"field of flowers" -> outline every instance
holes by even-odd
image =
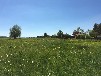
[[[100,76],[101,74],[101,43],[100,41],[82,40],[72,40],[54,39],[49,39],[45,38],[47,39],[18,39],[14,40],[4,39],[0,39],[0,76]]]

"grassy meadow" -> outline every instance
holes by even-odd
[[[36,38],[32,39],[18,39],[14,40],[4,39],[0,39],[0,76],[101,76],[101,41],[97,41],[93,40],[94,41],[88,40],[71,40],[57,39],[47,38],[39,39]]]

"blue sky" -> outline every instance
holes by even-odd
[[[53,34],[55,34],[59,31],[57,30],[61,30],[65,33],[72,34],[73,30],[74,30],[78,27],[80,27],[86,31],[88,29],[92,29],[95,22],[96,23],[101,23],[101,0],[0,0],[0,35],[10,36],[9,35],[9,30],[13,25],[18,24],[22,29],[22,37],[32,36],[43,35],[43,33],[47,32],[47,34],[51,35]]]

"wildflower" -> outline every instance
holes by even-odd
[[[74,53],[76,54],[76,50]]]
[[[85,48],[82,49],[85,50]]]
[[[61,48],[59,47],[58,47],[59,49]]]
[[[90,54],[92,53],[91,51]]]
[[[12,48],[12,46],[9,46],[9,48]]]
[[[72,49],[74,48],[73,46]]]
[[[16,48],[16,46],[13,47]]]
[[[21,66],[20,64],[19,66]]]
[[[8,54],[5,55],[8,57]]]
[[[83,52],[80,53],[83,54]]]
[[[34,61],[31,62],[34,63]]]
[[[7,69],[5,68],[4,68],[5,70]]]
[[[40,51],[39,54],[41,53]]]
[[[48,76],[50,76],[51,73],[49,73]]]
[[[54,49],[56,49],[55,47]]]
[[[10,61],[7,62],[10,63]]]
[[[61,58],[60,54],[58,57]]]
[[[70,53],[73,53],[71,50]]]
[[[22,46],[24,45],[23,43]]]
[[[21,72],[23,71],[21,70],[20,70]]]

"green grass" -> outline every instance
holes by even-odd
[[[18,39],[14,40],[4,39],[0,39],[0,76],[100,76],[101,74],[101,43],[100,41],[82,40],[70,40],[54,39],[50,39],[44,38],[46,39]]]

